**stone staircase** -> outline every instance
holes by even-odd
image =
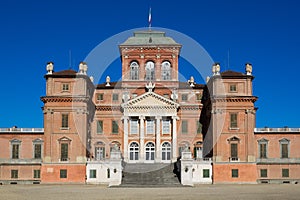
[[[131,164],[125,163],[123,167],[123,173],[122,182],[120,186],[121,187],[180,187],[181,185],[179,180],[177,176],[173,171],[174,171],[174,164],[171,163],[167,164],[145,164],[147,163],[139,164],[141,163],[135,164]]]

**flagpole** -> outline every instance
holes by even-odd
[[[149,31],[151,31],[152,15],[151,17],[151,8],[150,6],[148,19],[149,27]]]

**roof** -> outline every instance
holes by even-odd
[[[229,78],[227,79],[234,78],[249,78],[253,79],[255,78],[251,75],[247,75],[243,73],[229,70],[222,72],[221,73],[221,77],[224,79]]]
[[[179,89],[202,89],[206,86],[203,84],[198,84],[194,83],[194,85],[192,88],[188,82],[179,82]]]
[[[148,31],[135,31],[133,37],[129,37],[125,42],[120,45],[121,46],[136,46],[136,45],[140,46],[147,45],[147,46],[151,45],[170,45],[174,46],[174,45],[178,46],[182,46],[173,40],[171,37],[167,37],[166,38],[165,33],[166,32],[146,30]]]
[[[64,70],[56,72],[53,72],[52,75],[76,75],[77,73],[75,70],[69,69],[68,70]]]
[[[121,88],[121,86],[120,82],[110,82],[108,87],[107,84],[108,83],[104,83],[98,84],[96,85],[96,89],[108,89]]]

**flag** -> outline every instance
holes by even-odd
[[[151,13],[151,8],[150,6],[149,13],[148,21],[149,23],[149,27],[151,27],[152,18]]]

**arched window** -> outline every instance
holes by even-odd
[[[161,79],[164,80],[171,80],[171,66],[170,62],[166,61],[164,61],[161,66]]]
[[[155,151],[155,147],[154,143],[150,142],[146,144],[145,150],[146,156],[146,160],[154,160]]]
[[[155,66],[154,62],[150,61],[148,61],[145,66],[146,76],[145,75],[145,80],[146,80],[150,81],[155,79]]]
[[[162,160],[170,160],[171,158],[171,146],[169,142],[164,142],[162,145]]]
[[[130,153],[129,158],[131,160],[138,160],[139,158],[139,147],[138,143],[134,142],[133,141],[130,145],[129,150],[129,155]]]
[[[134,62],[131,62],[130,67],[130,79],[133,80],[139,80],[139,65],[136,61],[132,61]]]

